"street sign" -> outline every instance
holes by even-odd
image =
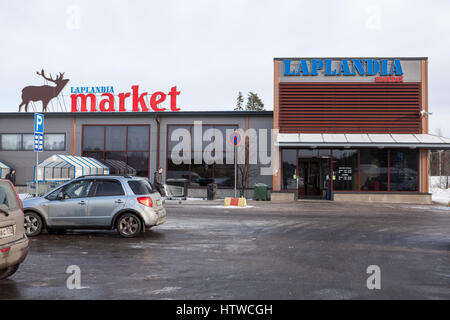
[[[43,145],[44,125],[44,116],[45,115],[36,113],[34,119],[34,151],[37,152],[43,152]]]
[[[35,133],[34,136],[34,151],[37,152],[43,152],[43,134],[41,133]]]
[[[35,113],[34,122],[34,133],[38,133],[43,134],[44,132],[44,115],[42,114]]]
[[[36,153],[35,179],[35,183],[36,197],[39,196],[39,185],[38,178],[39,152],[43,152],[44,127],[44,115],[42,114],[35,113],[34,120],[34,150]]]
[[[239,144],[241,141],[241,136],[239,132],[236,131],[234,132],[230,135],[230,140],[231,144],[233,144],[235,146],[239,145]]]

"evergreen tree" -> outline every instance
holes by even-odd
[[[244,100],[242,93],[242,92],[239,91],[237,99],[237,103],[236,106],[234,110],[237,111],[242,111],[243,109],[243,105],[242,107]]]
[[[248,95],[247,99],[246,110],[255,111],[264,111],[264,104],[257,94],[253,92],[249,92]]]

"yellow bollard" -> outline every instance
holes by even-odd
[[[241,207],[246,207],[247,203],[246,202],[246,198],[242,198],[244,197],[240,198],[239,199],[238,206]]]

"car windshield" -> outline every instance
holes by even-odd
[[[15,210],[19,209],[20,205],[18,200],[13,189],[9,183],[8,181],[0,181],[0,209],[3,210]]]
[[[144,195],[148,194],[153,193],[153,190],[149,182],[145,180],[135,180],[133,181],[128,181],[128,184],[132,190],[135,195]]]

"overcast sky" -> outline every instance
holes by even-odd
[[[450,138],[450,59],[450,1],[349,1],[330,1],[282,0],[272,1],[214,0],[116,1],[42,1],[20,1],[0,0],[0,38],[1,44],[0,111],[17,111],[22,87],[29,85],[42,85],[43,81],[35,72],[44,68],[49,74],[64,71],[70,81],[64,93],[72,86],[113,86],[116,92],[130,91],[131,85],[138,84],[143,92],[168,91],[175,84],[181,92],[178,105],[184,110],[233,110],[238,92],[254,91],[260,95],[268,110],[273,110],[273,58],[287,56],[343,56],[413,56],[429,58],[429,98],[431,134],[439,128]]]

